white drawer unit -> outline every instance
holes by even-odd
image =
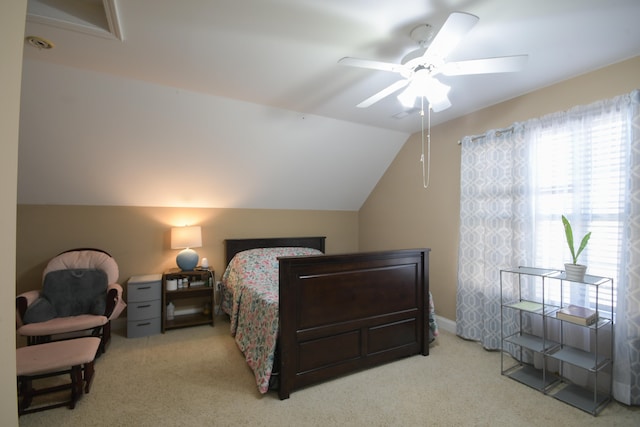
[[[150,275],[133,276],[129,279],[127,287],[127,337],[132,338],[141,337],[161,333],[162,295],[162,274],[148,274]]]

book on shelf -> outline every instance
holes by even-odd
[[[586,326],[592,325],[598,321],[598,314],[595,310],[585,307],[578,306],[574,305],[569,305],[562,308],[556,312],[556,318],[567,321],[581,325]]]
[[[534,302],[530,301],[522,300],[521,301],[511,304],[508,306],[518,309],[537,313],[542,312],[543,306],[541,303]]]

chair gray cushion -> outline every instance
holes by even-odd
[[[103,270],[95,269],[68,269],[52,271],[46,274],[43,286],[42,297],[51,303],[55,311],[57,317],[65,317],[86,314],[103,315],[106,308],[107,275]]]
[[[24,324],[45,322],[52,319],[56,317],[56,312],[53,306],[46,298],[40,297],[33,302],[27,309],[22,320]]]

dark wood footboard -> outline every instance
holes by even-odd
[[[280,308],[279,312],[280,330],[280,376],[279,397],[284,400],[295,390],[308,385],[415,354],[428,355],[428,314],[429,306],[428,259],[429,249],[417,249],[354,254],[280,258]]]

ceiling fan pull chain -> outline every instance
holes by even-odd
[[[430,180],[430,158],[431,160],[430,150],[431,140],[430,142],[431,112],[431,107],[429,103],[428,108],[428,123],[427,146],[427,165],[425,169],[425,144],[424,129],[425,131],[424,122],[424,96],[420,96],[421,102],[421,133],[422,151],[421,158],[422,168],[423,186],[425,189],[428,188]]]

